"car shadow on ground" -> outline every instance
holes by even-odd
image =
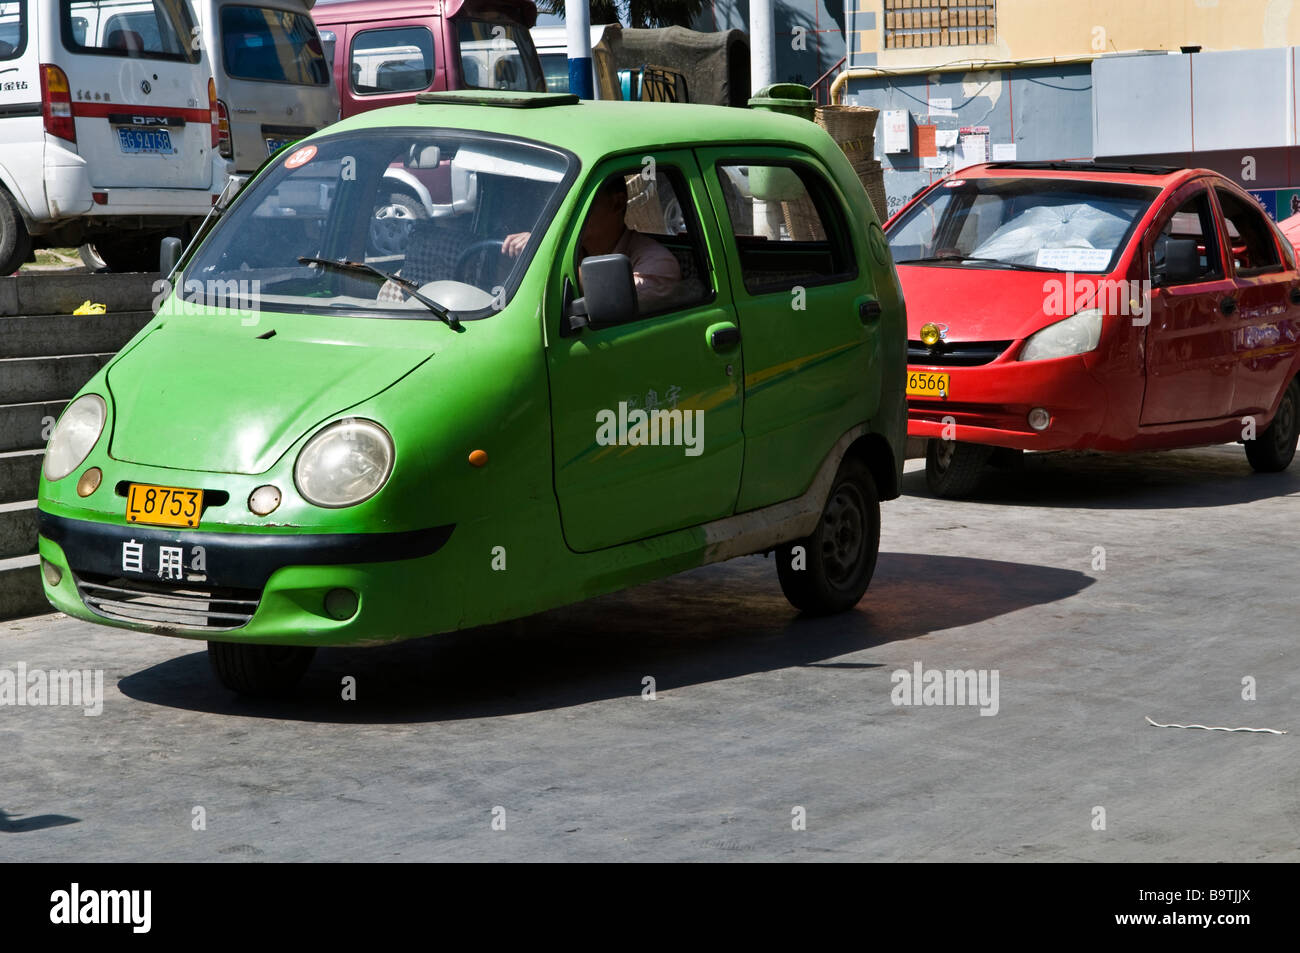
[[[1075,451],[1024,455],[1021,466],[1005,469],[987,467],[980,486],[965,503],[1094,509],[1176,509],[1240,504],[1300,493],[1300,458],[1285,472],[1274,474],[1254,474],[1240,445],[1225,445],[1198,449],[1124,454]],[[906,473],[901,486],[905,495],[931,497],[922,467]]]
[[[349,723],[395,723],[458,720],[563,708],[609,698],[640,696],[645,675],[654,677],[657,692],[760,672],[803,666],[848,670],[879,666],[870,660],[834,661],[843,656],[930,633],[967,626],[1032,606],[1065,600],[1092,584],[1093,579],[1075,570],[965,557],[882,553],[872,586],[856,611],[826,618],[802,617],[782,598],[771,558],[751,557],[693,571],[650,584],[512,622],[376,648],[321,650],[292,701],[245,700],[222,688],[209,669],[205,651],[186,654],[119,680],[120,691],[136,700],[179,709],[303,721]],[[356,678],[356,701],[341,700],[344,677]],[[918,597],[919,581],[925,580],[925,598]]]
[[[52,827],[63,826],[80,822],[79,818],[63,815],[51,814],[27,816],[22,814],[12,814],[0,809],[0,834],[23,833],[47,829]]]

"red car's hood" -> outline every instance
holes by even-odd
[[[898,265],[897,269],[906,302],[909,340],[919,340],[919,328],[929,322],[947,326],[945,341],[960,342],[1018,340],[1087,306],[1096,292],[1098,280],[1108,276],[1009,270],[958,265],[948,266]]]

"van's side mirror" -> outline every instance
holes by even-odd
[[[627,255],[614,254],[584,258],[579,266],[584,297],[573,302],[571,309],[573,316],[586,315],[586,325],[595,330],[636,320],[639,316],[631,263]],[[576,329],[571,319],[570,327]],[[583,323],[579,317],[578,327]]]
[[[1192,282],[1198,279],[1202,271],[1197,241],[1193,239],[1178,239],[1168,238],[1162,242],[1164,265],[1157,268],[1153,277],[1153,283],[1160,286]]]
[[[181,239],[169,236],[162,240],[160,248],[160,262],[159,271],[164,276],[170,276],[175,269],[179,260],[182,249]]]

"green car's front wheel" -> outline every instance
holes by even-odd
[[[209,661],[214,672],[225,687],[240,694],[258,697],[275,697],[290,693],[297,685],[309,666],[315,652],[314,647],[254,645],[209,641],[207,647]]]
[[[817,615],[837,613],[851,609],[860,601],[871,580],[879,553],[880,525],[879,497],[874,480],[867,465],[850,457],[843,462],[837,474],[816,530],[808,537],[777,547],[777,569],[783,592],[792,605],[804,612]]]

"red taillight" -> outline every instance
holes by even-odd
[[[214,79],[209,76],[207,85],[210,116],[210,145],[215,148],[219,146],[220,138],[220,119]]]
[[[221,156],[228,159],[232,158],[233,152],[230,134],[229,113],[226,104],[218,99],[218,148]]]
[[[75,144],[76,140],[75,122],[72,110],[72,100],[69,83],[65,73],[60,67],[43,63],[40,67],[40,78],[42,97],[42,110],[45,132]]]

